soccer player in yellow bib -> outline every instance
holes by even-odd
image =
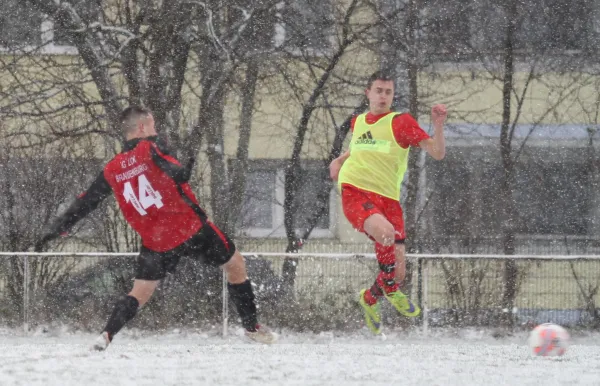
[[[349,149],[330,163],[330,175],[333,180],[337,180],[341,195],[344,214],[356,230],[363,232],[375,242],[375,249],[380,270],[372,287],[360,291],[359,301],[364,311],[367,325],[375,335],[381,333],[381,317],[379,309],[379,299],[386,298],[400,314],[410,317],[419,316],[420,308],[398,289],[405,276],[405,234],[403,214],[400,203],[400,189],[408,164],[409,147],[420,147],[436,160],[442,160],[445,155],[444,125],[447,115],[446,105],[434,105],[431,111],[431,120],[434,130],[433,138],[427,134],[410,114],[391,111],[394,88],[393,78],[383,72],[377,72],[369,79],[365,93],[369,102],[369,112],[354,117],[351,124],[352,136]]]

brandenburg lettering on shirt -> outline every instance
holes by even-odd
[[[126,171],[122,173],[116,175],[116,181],[119,182],[130,179],[137,176],[147,170],[148,170],[148,166],[145,164],[140,164],[134,168]]]

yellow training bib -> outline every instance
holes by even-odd
[[[392,120],[399,113],[390,113],[383,117],[373,124],[366,124],[366,114],[359,115],[356,119],[349,149],[350,155],[341,168],[338,179],[338,185],[347,184],[396,200],[400,199],[401,184],[408,165],[409,148],[405,149],[398,145],[394,137],[392,126]]]

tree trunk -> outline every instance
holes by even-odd
[[[515,251],[515,203],[513,197],[514,163],[511,152],[512,139],[511,134],[511,97],[513,92],[514,58],[514,43],[515,21],[517,15],[516,0],[512,0],[508,6],[508,12],[504,51],[503,103],[503,112],[500,139],[500,147],[503,170],[501,190],[501,200],[503,204],[502,231],[502,247],[504,255],[513,255]],[[518,286],[518,268],[515,259],[510,259],[505,262],[504,278],[504,287],[502,300],[503,320],[506,326],[513,326],[514,320],[512,312]]]
[[[410,148],[408,164],[408,178],[406,186],[406,198],[404,204],[405,231],[406,235],[405,243],[406,253],[415,253],[418,245],[418,238],[417,210],[421,170],[420,162],[421,152],[420,148]],[[411,115],[418,121],[419,114],[418,77],[419,69],[415,37],[417,25],[418,11],[418,4],[416,0],[410,0],[408,7],[408,12],[406,26],[406,33],[408,45],[407,58],[408,94],[408,108]],[[410,292],[413,280],[413,265],[411,261],[406,258],[406,275],[404,281],[401,285],[404,291]]]
[[[419,192],[420,170],[420,166],[419,162],[421,150],[420,148],[411,148],[409,153],[408,170],[408,180],[406,186],[407,191],[405,205],[404,204],[406,229],[406,249],[409,254],[415,251],[414,246],[418,243],[417,238],[417,232],[418,224],[416,224],[417,214],[417,200]],[[418,78],[419,67],[418,67],[414,44],[409,44],[407,71],[409,88],[408,86],[408,106],[410,114],[418,121],[419,115]],[[410,42],[413,42],[413,37],[415,33],[417,13],[416,6],[416,1],[412,0],[409,6],[409,13],[407,23],[407,32]]]
[[[240,130],[235,163],[233,167],[230,182],[231,189],[230,194],[231,200],[230,205],[230,209],[228,224],[234,229],[242,209],[243,199],[245,191],[248,167],[248,153],[252,123],[256,85],[258,80],[258,63],[252,59],[248,64],[246,71],[246,76],[242,91],[242,104],[240,122]]]
[[[203,117],[198,121],[205,121],[204,125],[206,134],[208,161],[210,165],[211,208],[212,216],[215,222],[221,229],[227,233],[231,231],[228,221],[229,183],[228,176],[224,154],[223,131],[223,119],[225,92],[221,89],[215,95],[211,102],[202,109]]]
[[[301,181],[301,151],[303,147],[306,134],[308,129],[308,125],[313,113],[317,107],[316,103],[323,95],[327,84],[348,48],[359,36],[353,33],[348,28],[344,28],[341,40],[337,48],[322,71],[321,75],[317,78],[314,73],[316,83],[307,100],[303,106],[299,124],[295,135],[292,153],[285,170],[284,223],[288,243],[286,250],[289,252],[297,251],[302,245],[302,241],[296,235],[295,225],[296,209],[296,197]],[[353,0],[346,10],[344,21],[346,26],[354,12],[358,2]]]

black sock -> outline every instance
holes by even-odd
[[[250,280],[246,280],[245,282],[237,284],[228,283],[228,289],[231,299],[236,307],[244,328],[250,331],[255,331],[257,324],[257,311],[253,292]]]
[[[139,304],[138,300],[134,296],[127,295],[119,300],[116,304],[104,330],[103,331],[107,332],[109,336],[109,340],[112,340],[113,336],[119,332],[122,327],[136,315]]]

